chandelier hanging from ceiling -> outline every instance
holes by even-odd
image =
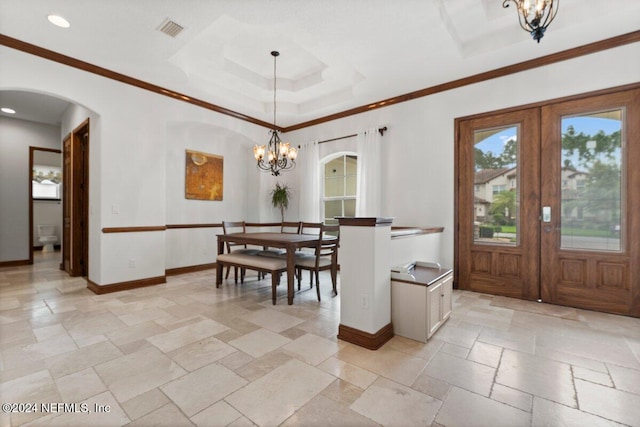
[[[556,16],[559,6],[559,0],[503,0],[503,8],[509,7],[509,2],[513,2],[516,6],[520,25],[523,29],[531,34],[534,40],[539,43],[549,25]]]
[[[269,131],[271,135],[270,139],[267,145],[255,145],[253,149],[254,155],[258,168],[264,171],[269,171],[274,176],[279,176],[281,171],[289,170],[295,168],[295,162],[298,152],[297,148],[291,147],[289,143],[282,142],[279,136],[279,131],[276,125],[276,60],[279,55],[279,51],[272,51],[271,54],[274,58],[273,75],[273,128]]]

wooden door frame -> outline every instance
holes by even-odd
[[[536,223],[539,215],[539,130],[540,112],[538,108],[526,108],[458,121],[455,126],[459,134],[457,163],[458,171],[456,188],[465,187],[465,193],[458,191],[456,212],[460,220],[456,225],[457,235],[458,253],[466,256],[456,258],[458,287],[475,291],[532,300],[539,299],[539,242],[538,227]],[[475,210],[474,197],[474,171],[469,167],[474,164],[474,147],[467,145],[472,142],[474,129],[500,129],[516,126],[518,146],[517,185],[519,196],[519,225],[518,229],[519,243],[515,245],[505,245],[494,243],[479,242],[475,240],[472,224],[468,215],[462,218],[460,212],[468,214]],[[487,268],[475,269],[478,264]],[[466,282],[461,281],[467,276]],[[461,165],[467,165],[462,170]]]
[[[89,149],[90,133],[89,118],[73,130],[74,137],[80,139],[82,146],[82,168],[81,173],[83,176],[82,188],[75,188],[78,194],[82,193],[83,202],[82,206],[78,206],[77,219],[80,221],[74,221],[73,226],[80,235],[78,239],[82,247],[82,252],[83,268],[80,269],[80,275],[88,277],[89,255],[88,247],[89,243],[89,237],[88,233],[89,227]]]
[[[640,174],[638,167],[634,167],[633,159],[640,158],[640,88],[576,100],[556,103],[542,108],[543,137],[542,154],[545,159],[553,159],[548,166],[546,177],[541,183],[542,204],[551,206],[551,221],[548,225],[550,232],[541,234],[541,246],[543,253],[541,260],[541,290],[544,301],[562,305],[569,305],[599,311],[640,317],[640,287],[631,280],[640,278],[640,240],[632,238],[640,235],[640,219],[636,213],[640,211],[640,198],[634,189],[639,188]],[[620,108],[627,110],[624,119],[621,167],[622,204],[620,222],[622,226],[620,236],[621,247],[619,251],[597,250],[561,247],[561,192],[559,182],[562,137],[560,121],[562,117],[586,114],[599,111],[615,110]],[[563,279],[560,267],[563,257],[575,266],[582,267],[581,279]],[[605,281],[602,277],[613,274]]]
[[[28,174],[29,192],[28,190],[29,198],[29,256],[28,263],[33,265],[34,259],[34,253],[33,246],[34,234],[33,230],[34,226],[34,221],[33,217],[34,213],[33,200],[33,187],[32,183],[33,177],[34,155],[34,151],[54,152],[62,155],[62,151],[59,149],[55,149],[40,147],[29,146],[29,165]]]
[[[569,96],[513,107],[456,118],[454,121],[454,175],[455,179],[454,188],[454,287],[459,289],[459,270],[460,254],[461,250],[460,245],[460,234],[459,230],[460,222],[459,209],[461,196],[459,187],[461,146],[459,126],[461,121],[490,116],[507,112],[546,106],[553,104],[603,95],[634,89],[640,89],[640,82],[635,82],[630,84]],[[640,292],[639,290],[633,298],[633,304],[638,307],[636,316],[640,316]],[[635,270],[640,270],[640,260],[634,266]],[[640,218],[635,221],[640,223]],[[640,171],[636,171],[633,173],[640,173]]]
[[[75,203],[71,205],[69,233],[63,232],[63,257],[61,266],[70,276],[88,276],[89,259],[89,160],[90,123],[88,118],[74,129],[63,141],[69,140],[70,148],[70,170],[63,169],[66,178],[71,178],[71,184],[66,193],[74,200],[82,199],[80,204]],[[63,222],[68,209],[69,200],[64,196],[63,201]],[[68,265],[64,264],[69,259]],[[63,157],[63,165],[66,163]]]

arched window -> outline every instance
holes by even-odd
[[[334,218],[342,216],[355,216],[357,192],[357,155],[354,153],[342,153],[336,157],[333,157],[324,162],[323,175],[323,205],[322,207],[324,224],[336,224],[339,222]]]

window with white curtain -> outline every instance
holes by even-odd
[[[32,173],[32,198],[35,200],[60,200],[61,196],[62,175],[62,171],[60,167],[44,165],[34,165]]]
[[[354,154],[344,154],[333,158],[324,163],[324,176],[323,181],[324,185],[323,202],[324,224],[336,224],[339,222],[334,218],[344,216],[355,216],[356,210],[357,186],[357,156]]]

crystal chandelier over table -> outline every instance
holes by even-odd
[[[556,15],[559,7],[559,0],[503,0],[503,8],[509,7],[509,2],[513,2],[517,7],[519,23],[521,27],[532,35],[533,39],[539,43],[545,32],[548,25],[552,22]]]
[[[271,54],[274,58],[273,99],[273,113],[274,117],[273,122],[273,128],[269,131],[271,135],[270,139],[267,145],[255,145],[253,149],[255,160],[256,158],[258,168],[264,171],[270,171],[273,176],[279,176],[281,171],[289,170],[295,168],[295,162],[298,152],[297,148],[291,147],[289,143],[282,142],[279,136],[279,131],[276,125],[276,60],[279,55],[279,51],[272,51]]]

